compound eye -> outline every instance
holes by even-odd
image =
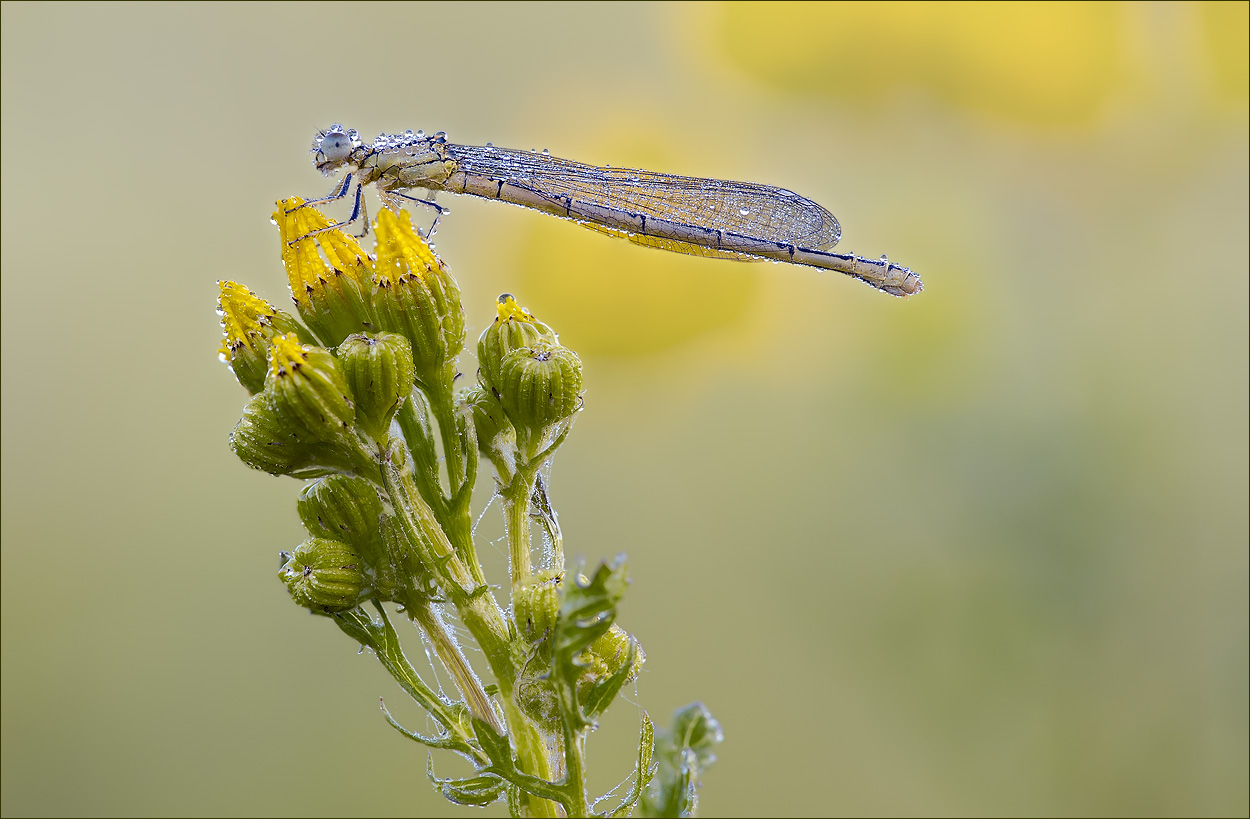
[[[326,160],[332,162],[339,162],[347,159],[351,152],[352,148],[351,142],[345,134],[329,134],[321,141],[320,150]]]
[[[313,151],[317,156],[317,164],[322,167],[340,165],[348,160],[352,152],[359,144],[355,131],[344,131],[341,125],[337,124],[318,134],[313,147]]]

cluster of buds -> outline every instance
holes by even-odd
[[[295,316],[278,309],[235,282],[221,282],[222,358],[251,397],[230,437],[231,448],[248,466],[273,474],[308,479],[296,507],[309,537],[282,556],[279,575],[297,605],[334,620],[345,633],[372,649],[397,681],[442,726],[441,738],[429,740],[393,724],[412,739],[460,753],[477,766],[478,776],[463,780],[434,780],[446,797],[467,804],[487,804],[509,791],[524,795],[529,815],[554,815],[555,803],[569,816],[585,813],[584,780],[555,782],[559,770],[581,770],[581,739],[624,684],[636,679],[645,658],[637,641],[614,623],[626,580],[623,560],[567,581],[558,526],[539,473],[566,437],[585,399],[581,360],[508,293],[498,298],[495,320],[478,339],[478,384],[454,393],[466,332],[459,287],[404,213],[383,209],[375,225],[377,249],[373,256],[299,198],[277,203],[283,257],[295,305]],[[496,466],[510,549],[512,606],[503,610],[495,600],[475,551],[469,501],[480,451]],[[464,698],[452,704],[423,684],[402,654],[382,604],[389,601],[417,624]],[[478,643],[508,706],[499,709],[463,655],[441,612],[449,605]],[[621,806],[632,807],[651,772],[651,725],[645,721],[635,792]],[[532,566],[530,524],[541,520],[549,547],[542,566]],[[364,611],[370,601],[380,621]],[[559,750],[565,760],[545,759]]]
[[[550,456],[550,449],[583,405],[584,390],[581,359],[571,350],[560,345],[555,331],[522,308],[510,293],[498,298],[496,320],[483,333],[478,341],[479,386],[462,393],[462,400],[471,410],[479,447],[502,471],[515,464],[515,454],[528,461]]]

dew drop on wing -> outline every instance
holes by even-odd
[[[423,130],[418,130],[415,135],[418,138],[424,138],[425,134]]]
[[[272,225],[276,226],[278,225],[277,220],[271,217],[270,221]]]
[[[545,156],[549,156],[550,154],[549,150],[545,148],[540,152]]]
[[[405,136],[410,138],[414,136],[414,132],[410,129],[406,129],[404,133]]]
[[[740,208],[738,213],[742,216],[747,216],[750,214],[750,210],[747,208]]]
[[[888,259],[887,254],[882,254],[880,258],[880,260],[883,264],[887,264],[888,266]]]

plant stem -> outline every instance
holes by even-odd
[[[473,544],[469,502],[471,489],[467,484],[470,475],[466,461],[464,430],[465,420],[457,409],[452,385],[456,374],[454,366],[449,365],[442,378],[424,390],[428,399],[431,413],[436,420],[442,445],[448,480],[449,495],[446,506],[447,513],[443,522],[446,533],[462,560],[473,575],[477,585],[485,585],[485,578]]]
[[[589,817],[589,807],[586,800],[586,790],[584,757],[586,732],[574,730],[566,711],[562,710],[562,719],[564,752],[566,773],[564,790],[575,800],[570,810],[570,816]]]
[[[518,767],[521,771],[550,782],[553,777],[551,761],[548,757],[547,744],[541,733],[508,697],[505,701],[505,711],[510,728],[512,744],[516,751]],[[561,805],[553,801],[534,796],[526,793],[522,798],[529,808],[529,815],[536,817],[562,817],[566,815]]]
[[[416,600],[405,604],[408,613],[424,631],[440,661],[452,676],[473,715],[486,722],[501,736],[505,733],[504,726],[499,720],[476,674],[465,658],[454,638],[450,633],[438,613],[427,600]]]
[[[484,584],[478,584],[453,547],[428,504],[422,499],[410,477],[406,478],[388,452],[381,464],[383,481],[402,530],[427,570],[433,573],[440,587],[480,646],[502,689],[510,692],[515,680],[516,671],[510,648],[509,633],[502,611]]]
[[[506,532],[509,545],[511,580],[514,589],[533,575],[531,548],[531,539],[529,513],[529,497],[532,486],[532,474],[527,470],[518,469],[509,485],[502,490]]]

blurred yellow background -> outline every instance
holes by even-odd
[[[552,491],[571,556],[629,554],[634,582],[620,621],[644,643],[648,668],[630,697],[660,721],[685,702],[702,698],[725,725],[721,759],[705,778],[702,815],[1245,815],[1247,811],[1248,4],[484,5],[437,4],[103,5],[4,3],[3,14],[3,791],[4,815],[447,815],[425,780],[425,752],[384,725],[379,695],[419,727],[390,678],[330,625],[298,612],[277,580],[277,552],[303,538],[293,506],[299,485],[247,470],[226,447],[245,395],[217,359],[216,279],[238,279],[277,304],[289,304],[270,212],[277,198],[326,192],[306,150],[315,129],[340,121],[363,132],[446,129],[454,142],[543,149],[575,160],[778,184],[817,200],[843,221],[842,249],[911,265],[927,284],[920,296],[898,301],[831,272],[665,255],[502,204],[453,198],[436,243],[462,284],[473,339],[508,290],[584,357],[587,408],[555,466]],[[639,712],[622,701],[591,741],[592,782],[604,791],[627,773]],[[505,549],[486,547],[494,579],[504,578]]]

